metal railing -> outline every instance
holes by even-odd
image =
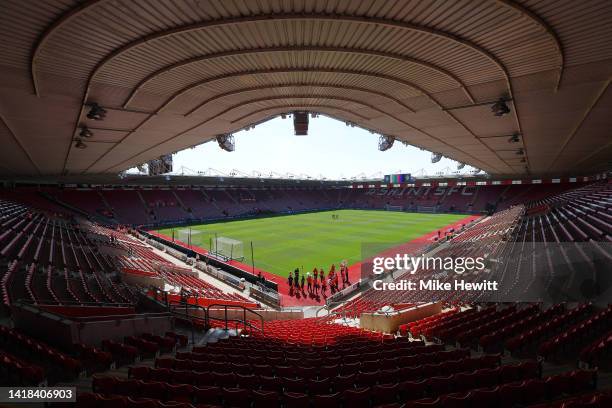
[[[166,292],[152,286],[150,289],[154,292],[154,300],[164,302],[169,312],[179,317],[184,318],[191,322],[198,321],[202,323],[206,331],[211,327],[211,321],[219,321],[223,322],[226,330],[228,330],[231,322],[236,330],[242,325],[245,329],[249,328],[257,330],[264,334],[264,319],[262,315],[254,310],[241,305],[234,305],[219,303],[211,304],[205,307],[197,304],[191,304],[187,302],[183,302],[172,304],[169,300]],[[238,310],[242,310],[243,314],[242,319],[230,318],[227,313],[231,309]],[[251,324],[247,318],[247,313],[255,314],[261,323],[261,327]],[[224,318],[211,316],[211,308],[223,309],[224,313]],[[199,316],[189,311],[200,310],[204,316]],[[184,310],[184,313],[178,312],[178,310]]]
[[[244,306],[239,305],[217,304],[211,304],[206,308],[206,312],[205,316],[210,320],[217,320],[225,322],[225,330],[228,330],[229,321],[236,322],[236,326],[241,323],[243,324],[245,329],[250,328],[259,330],[264,335],[264,320],[263,316],[255,311]],[[228,319],[228,309],[234,309],[238,309],[243,311],[243,319]],[[247,312],[249,312],[258,316],[261,323],[261,328],[258,327],[252,324],[248,321],[246,316]],[[224,319],[210,316],[210,308],[223,308],[224,312]]]

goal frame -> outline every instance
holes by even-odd
[[[224,258],[228,260],[244,261],[244,242],[242,241],[227,237],[219,237],[215,236],[217,237],[212,238],[210,248],[211,253],[218,257]]]

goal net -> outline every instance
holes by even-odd
[[[191,245],[197,245],[200,241],[200,237],[201,231],[190,229],[192,230],[186,229],[181,229],[177,231],[176,239],[186,244]]]
[[[389,211],[403,211],[403,206],[399,205],[388,205],[388,203],[385,207],[386,210]]]
[[[424,206],[420,205],[418,206],[417,207],[417,212],[424,213],[436,213],[436,206]]]
[[[233,239],[226,237],[216,237],[212,239],[211,252],[217,255],[224,257],[228,259],[242,260],[244,259],[243,248],[243,242],[238,240]]]

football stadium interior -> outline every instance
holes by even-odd
[[[315,408],[398,407],[476,408],[485,407],[612,407],[612,87],[612,1],[601,0],[0,0],[0,404],[10,406],[149,407],[311,407]],[[382,152],[399,142],[432,153],[432,164],[444,158],[478,169],[470,174],[415,177],[401,174],[359,179],[322,179],[279,177],[231,177],[173,174],[173,154],[209,141],[234,155],[234,134],[272,120],[291,118],[295,134],[305,139],[320,115],[372,132]],[[128,172],[146,165],[149,174]]]

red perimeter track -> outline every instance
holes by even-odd
[[[281,295],[281,306],[299,306],[320,305],[324,303],[323,297],[320,301],[307,297],[301,296],[299,297],[289,296],[289,286],[286,278],[255,267],[255,274],[261,273],[266,279],[276,283],[278,286],[278,290]],[[386,250],[380,255],[387,253],[395,252],[404,248],[409,248],[413,251],[417,245],[424,245],[433,242],[438,230],[436,230],[403,244]],[[464,218],[454,223],[447,225],[439,230],[446,231],[452,228],[456,229],[460,228],[462,224],[468,224],[481,216],[472,215]],[[361,261],[349,266],[349,279],[352,283],[356,282],[360,279],[361,271]],[[206,249],[193,245],[189,246],[185,243],[175,238],[174,242],[197,253],[204,255],[208,253]],[[233,260],[225,263],[249,272],[253,272],[253,267],[244,263]],[[172,237],[153,231],[149,231],[150,234],[172,241]]]

